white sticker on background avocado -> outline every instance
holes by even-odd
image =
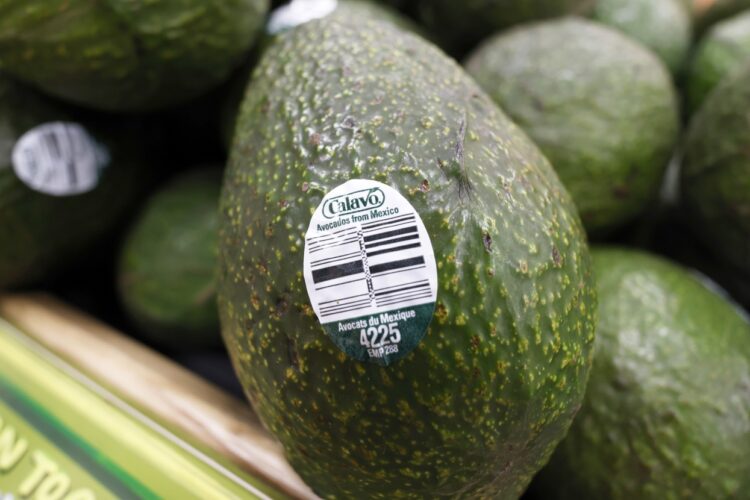
[[[419,215],[411,204],[395,189],[374,180],[355,179],[342,184],[329,192],[313,214],[306,236],[304,258],[304,275],[308,294],[313,308],[325,331],[339,348],[354,359],[387,365],[405,356],[415,349],[424,336],[434,313],[438,285],[436,264],[430,238]]]
[[[338,4],[337,0],[292,0],[289,4],[279,7],[271,13],[266,29],[268,34],[273,35],[286,31],[316,19],[322,18],[330,14],[337,8]]]
[[[12,154],[12,164],[16,176],[30,188],[38,192],[54,196],[70,196],[89,192],[98,185],[102,169],[109,163],[109,155],[106,149],[101,145],[79,124],[64,122],[53,122],[37,126],[25,133],[15,144]]]

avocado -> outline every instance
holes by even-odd
[[[455,63],[427,42],[392,25],[363,18],[327,16],[280,35],[260,61],[242,103],[220,203],[219,308],[224,339],[248,399],[267,428],[279,439],[292,466],[321,497],[384,498],[450,496],[516,498],[545,462],[571,422],[584,393],[594,332],[596,301],[585,236],[572,201],[543,155]],[[415,310],[407,299],[394,300],[397,311],[374,321],[389,322],[390,341],[401,359],[379,360],[380,351],[368,349],[363,360],[351,354],[377,342],[364,319],[336,325],[344,333],[334,334],[315,312],[324,286],[341,288],[352,275],[351,297],[386,296],[391,268],[399,274],[388,288],[423,274],[434,303]],[[336,258],[342,244],[307,238],[314,231],[328,231],[333,242],[355,221],[369,217],[368,238],[350,260],[315,271],[322,284],[320,292],[310,286],[309,256],[320,250],[320,262]],[[403,247],[388,246],[384,255],[366,241],[397,243],[396,230],[407,240]],[[394,323],[404,335],[399,338],[391,328]],[[350,298],[333,299],[333,308]],[[419,322],[404,317],[419,312]],[[331,223],[312,224],[326,216]]]
[[[139,139],[128,126],[113,126],[99,119],[85,123],[77,122],[65,109],[0,74],[0,242],[0,289],[31,284],[62,268],[112,229],[140,193],[146,178],[146,164],[139,151]]]
[[[272,12],[266,30],[247,64],[233,79],[222,108],[221,130],[222,140],[228,150],[230,146],[241,102],[253,69],[264,49],[272,43],[276,33],[268,33],[271,28],[280,30],[272,24],[285,25],[280,22],[274,23],[275,18],[284,17],[288,19],[287,24],[300,24],[311,19],[306,19],[311,6],[315,6],[321,18],[325,15],[334,15],[342,19],[351,18],[364,18],[392,23],[400,28],[428,38],[424,30],[414,22],[389,6],[369,0],[297,0]],[[332,10],[325,14],[327,4]],[[290,11],[296,11],[296,15],[290,15]]]
[[[677,138],[679,121],[676,93],[668,71],[652,52],[618,32],[593,21],[568,18],[520,26],[486,41],[466,61],[467,70],[511,118],[527,132],[549,159],[576,203],[585,227],[593,237],[608,233],[643,211],[656,195]]]
[[[444,48],[453,54],[459,56],[465,53],[486,37],[511,26],[537,20],[570,15],[584,15],[590,13],[597,0],[467,0],[459,2],[452,0],[417,0],[418,17],[427,28],[440,36]]]
[[[685,140],[681,176],[682,199],[686,218],[705,243],[720,257],[746,274],[750,273],[750,157],[748,153],[750,146],[748,115],[750,108],[750,60],[745,67],[721,83],[709,97],[692,120]]]
[[[129,112],[147,111],[175,105],[197,96],[225,80],[250,47],[261,27],[268,7],[268,0],[157,0],[146,2],[119,0],[96,2],[81,0],[0,0],[0,69],[50,94],[84,106],[108,111]]]
[[[221,186],[221,169],[206,168],[182,173],[150,198],[129,233],[123,248],[118,268],[118,288],[125,308],[134,322],[148,339],[160,345],[177,350],[220,345],[219,324],[216,302],[218,236],[218,203]]]
[[[689,107],[693,112],[697,111],[710,93],[722,80],[733,73],[742,69],[750,60],[750,10],[714,25],[703,37],[692,60],[688,77],[688,95]]]
[[[542,498],[559,499],[599,498],[613,499],[746,498],[750,480],[750,326],[733,305],[708,288],[690,272],[666,260],[639,251],[610,248],[593,249],[600,304],[594,360],[585,400],[568,434],[530,488]]]
[[[654,51],[675,75],[681,70],[691,44],[692,34],[692,24],[689,12],[682,0],[598,0],[593,15],[594,19],[616,29],[637,40]]]

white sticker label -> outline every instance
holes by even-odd
[[[288,4],[277,8],[271,15],[266,28],[267,33],[271,35],[275,35],[316,19],[322,18],[330,14],[336,9],[338,4],[337,0],[293,0]]]
[[[340,349],[355,359],[386,365],[405,356],[420,344],[434,313],[438,284],[436,263],[430,238],[419,215],[411,204],[396,190],[384,184],[371,180],[356,179],[348,181],[329,192],[313,215],[306,236],[304,259],[304,275],[308,294],[313,308],[324,329]]]
[[[105,148],[94,140],[82,126],[76,123],[54,122],[37,126],[24,134],[15,145],[12,154],[12,164],[16,176],[30,188],[36,191],[53,196],[70,196],[89,192],[97,186],[102,169],[109,163],[109,155]]]

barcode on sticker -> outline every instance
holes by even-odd
[[[15,144],[12,155],[13,168],[16,176],[30,188],[39,192],[55,196],[69,196],[90,191],[98,184],[101,170],[109,161],[109,156],[106,150],[92,138],[82,126],[75,123],[55,122],[40,125],[26,132]]]
[[[420,342],[432,318],[437,294],[437,270],[431,241],[423,222],[414,208],[399,192],[387,185],[372,180],[356,179],[347,182],[329,192],[312,216],[306,237],[304,264],[304,277],[311,304],[324,329],[339,348],[355,359],[386,365],[409,354]]]
[[[432,298],[433,292],[429,279],[415,278],[414,270],[425,269],[425,259],[414,214],[404,216],[398,216],[372,223],[362,224],[360,228],[340,231],[336,234],[308,239],[311,269],[316,291],[325,293],[327,300],[319,302],[321,319],[334,320],[340,315],[365,314],[371,309],[387,307],[396,304],[401,306],[410,305]]]

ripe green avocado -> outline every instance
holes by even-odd
[[[599,294],[599,318],[593,367],[584,403],[569,432],[531,488],[540,498],[559,499],[713,499],[746,498],[750,485],[750,326],[734,306],[706,287],[689,272],[665,260],[638,251],[614,249],[594,249],[593,254]]]
[[[743,68],[720,84],[693,118],[685,141],[681,183],[686,218],[708,246],[719,256],[746,273],[750,273],[750,155],[750,124],[747,119],[750,108],[750,60]]]
[[[692,28],[690,14],[682,0],[598,0],[594,12],[595,19],[620,31],[639,41],[654,51],[675,75],[681,70],[691,44]]]
[[[640,44],[601,24],[581,19],[567,18],[521,26],[492,38],[479,47],[468,59],[466,65],[469,72],[511,118],[527,132],[549,159],[574,199],[586,229],[594,236],[609,232],[642,212],[656,195],[677,138],[679,123],[677,100],[670,75],[660,60]]]
[[[218,203],[221,186],[221,169],[202,169],[181,175],[151,197],[128,235],[121,256],[118,273],[119,292],[126,310],[145,335],[158,344],[176,349],[208,347],[220,344],[219,323],[216,302],[218,235]]]
[[[725,78],[744,67],[746,63],[750,63],[750,10],[714,25],[703,37],[692,60],[688,77],[688,96],[689,106],[692,111],[697,111],[714,88]]]
[[[50,94],[81,105],[103,110],[123,112],[145,111],[171,106],[195,97],[222,82],[250,47],[261,27],[268,7],[268,0],[156,0],[148,1],[114,0],[95,1],[77,0],[0,0],[0,69]]]
[[[329,16],[280,35],[261,59],[242,104],[221,199],[219,308],[224,339],[248,398],[266,427],[280,440],[292,465],[321,497],[384,498],[449,496],[515,498],[520,494],[566,432],[584,393],[594,332],[596,301],[584,232],[570,198],[543,155],[460,68],[432,45],[387,23]],[[438,290],[434,316],[421,342],[405,357],[387,366],[354,360],[334,344],[317,318],[307,291],[303,268],[306,235],[313,213],[328,192],[351,179],[371,179],[399,192],[421,217],[434,249]],[[362,334],[353,330],[351,342],[361,344]]]
[[[0,75],[0,242],[0,289],[31,284],[66,266],[71,260],[107,233],[118,221],[140,192],[144,182],[146,164],[140,154],[137,134],[125,136],[124,132],[101,121],[79,124],[55,104]]]
[[[265,32],[245,68],[232,79],[227,97],[222,108],[221,129],[222,141],[228,150],[230,148],[240,104],[252,73],[253,69],[264,49],[273,42],[274,35]],[[426,36],[423,29],[411,20],[390,7],[370,0],[339,0],[334,2],[335,10],[327,15],[334,15],[341,19],[354,19],[358,18],[369,19],[392,23],[403,30]],[[330,0],[296,0],[302,7],[303,12],[309,9],[311,5],[319,5],[331,4]],[[289,4],[271,14],[272,21],[282,8],[288,10]]]
[[[536,20],[569,15],[580,15],[589,13],[597,0],[466,0],[462,1],[450,0],[417,0],[418,18],[433,32],[440,36],[444,47],[451,52],[460,54],[473,47],[484,38],[508,27]]]

